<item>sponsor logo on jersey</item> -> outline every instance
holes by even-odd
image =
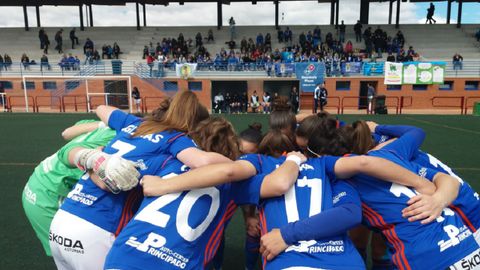
[[[453,225],[447,225],[443,227],[443,229],[447,234],[449,238],[448,240],[442,240],[438,242],[438,246],[440,247],[440,252],[442,252],[449,248],[457,245],[464,240],[473,235],[472,234],[472,233],[465,225],[459,228]]]
[[[37,197],[36,193],[31,190],[28,186],[27,184],[24,189],[24,193],[25,197],[26,200],[34,205],[36,204],[36,197]]]
[[[463,270],[469,270],[480,269],[480,249],[478,249],[467,256],[453,265],[448,269]]]
[[[300,165],[300,171],[309,170],[314,170],[314,167],[308,164],[303,163],[303,164]]]
[[[292,251],[312,254],[319,253],[343,253],[345,249],[343,240],[339,240],[335,241],[332,240],[327,242],[318,242],[314,240],[308,241],[298,241],[299,244],[290,246],[284,252],[290,252]]]
[[[427,168],[423,167],[422,166],[418,172],[418,175],[422,177],[423,178],[425,178],[427,174]]]
[[[76,201],[88,206],[91,206],[98,198],[95,196],[81,192],[83,188],[83,185],[79,184],[77,184],[74,188],[67,196],[67,198],[72,199],[70,200]]]
[[[347,195],[348,194],[344,191],[336,195],[333,199],[333,204],[334,204],[338,203],[341,198]]]
[[[164,261],[169,264],[181,269],[185,269],[189,260],[189,259],[182,255],[164,246],[167,243],[166,238],[158,234],[151,232],[147,238],[144,242],[139,242],[136,237],[132,236],[124,243],[127,245],[133,247],[137,250]]]
[[[50,231],[49,234],[49,241],[57,244],[63,247],[65,251],[70,252],[78,253],[80,254],[84,254],[84,250],[82,242],[79,240],[74,240],[54,233]]]

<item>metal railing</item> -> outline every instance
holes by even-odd
[[[175,70],[176,66],[174,63],[164,64],[156,62],[152,64],[147,64],[144,59],[139,61],[125,60],[101,60],[101,61],[89,63],[82,63],[79,65],[62,65],[59,63],[46,63],[26,64],[17,62],[9,64],[4,63],[0,64],[0,76],[21,76],[26,75],[49,76],[84,76],[107,75],[136,75],[142,78],[176,77]],[[295,77],[295,72],[291,71],[284,73],[278,73],[268,64],[263,62],[243,63],[229,64],[225,62],[218,63],[199,63],[195,72],[197,77],[220,76],[230,76]],[[445,77],[455,78],[458,77],[480,77],[480,60],[466,60],[462,62],[455,64],[451,61],[446,61]],[[355,76],[376,77],[383,76],[382,72],[377,72],[367,75],[363,67],[366,62],[354,63],[360,67],[353,70],[344,67],[346,63],[336,63],[333,67],[331,63],[326,63],[326,77],[342,77]],[[378,60],[377,63],[383,63]]]

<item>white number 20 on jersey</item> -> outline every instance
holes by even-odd
[[[220,205],[219,190],[213,186],[208,188],[198,189],[189,191],[182,199],[177,210],[176,219],[176,227],[179,234],[186,240],[191,242],[195,240],[203,234],[215,217]],[[162,208],[179,198],[182,193],[175,193],[162,196],[153,201],[140,212],[138,214],[134,219],[146,222],[158,227],[165,228],[170,219],[170,215],[165,213],[161,212]],[[193,228],[188,224],[188,219],[194,204],[201,196],[209,196],[211,199],[211,203],[208,214],[205,218],[197,227]]]

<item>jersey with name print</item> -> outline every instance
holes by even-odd
[[[259,208],[262,235],[275,228],[280,228],[289,223],[313,216],[333,207],[333,199],[331,180],[335,179],[334,170],[334,165],[338,158],[334,157],[314,158],[309,160],[301,165],[298,179],[285,195],[266,199],[260,199],[260,189],[265,175],[273,171],[285,161],[285,157],[277,158],[260,155],[249,154],[241,158],[251,163],[256,169],[259,174],[246,181],[235,183],[233,188],[247,193],[250,201],[243,203],[256,204]],[[265,269],[283,269],[291,267],[309,267],[313,268],[346,270],[365,269],[364,263],[354,246],[346,234],[318,240],[301,241],[289,247],[272,261],[264,262]],[[337,202],[341,199],[346,200],[350,194],[339,190],[335,197]]]
[[[457,197],[450,207],[459,214],[466,225],[474,232],[480,228],[480,198],[478,193],[474,191],[472,187],[465,181],[460,178],[452,169],[435,157],[427,153],[417,149],[412,158],[411,161],[421,166],[418,172],[420,175],[425,173],[423,168],[429,168],[455,177],[461,184],[458,196]],[[372,134],[378,144],[391,138],[391,136],[396,137],[400,137],[412,128],[408,126],[386,125],[381,125],[375,130],[380,133]]]
[[[137,163],[139,172],[142,176],[154,173],[169,155],[175,156],[184,149],[191,147],[196,147],[193,141],[180,132],[172,131],[167,131],[141,136],[132,137],[132,135],[141,123],[141,119],[132,115],[124,113],[119,110],[115,110],[110,116],[108,125],[113,129],[117,131],[115,138],[105,147],[104,152],[109,154],[121,156],[126,159]],[[86,173],[68,195],[61,209],[92,223],[109,232],[118,234],[119,230],[127,220],[126,217],[131,217],[133,214],[131,209],[124,208],[125,204],[133,207],[141,196],[141,193],[138,187],[130,191],[116,194],[103,190],[97,187]]]
[[[392,253],[392,261],[397,269],[445,269],[478,248],[478,244],[474,240],[472,233],[456,213],[449,208],[445,208],[441,216],[431,223],[423,225],[418,221],[410,222],[402,216],[402,211],[407,205],[408,200],[417,194],[413,189],[400,185],[383,181],[364,175],[356,175],[351,183],[359,192],[362,202],[364,222],[370,227],[378,230],[383,234]],[[399,145],[400,139],[378,151],[372,151],[367,155],[387,159],[413,172],[417,172],[418,168],[413,163],[406,161],[401,157],[402,149],[389,149]],[[424,175],[434,175],[434,173],[427,173]]]
[[[419,173],[422,173],[423,168],[430,168],[450,175],[456,178],[461,184],[457,198],[455,200],[450,207],[451,208],[458,213],[466,225],[475,233],[480,227],[480,198],[478,193],[465,181],[460,178],[452,169],[432,155],[419,150],[412,161],[421,166]]]
[[[226,222],[235,212],[236,206],[231,197],[230,183],[217,186],[187,191],[155,197],[145,197],[138,212],[130,222],[117,237],[106,259],[105,269],[202,269],[213,257],[221,241]],[[185,172],[188,168],[176,159],[169,159],[164,167],[156,174],[164,178],[168,178]]]

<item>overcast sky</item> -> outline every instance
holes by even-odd
[[[153,6],[147,4],[147,26],[159,26],[216,25],[216,3],[186,3],[182,6],[174,2],[166,7],[162,5]],[[328,24],[330,19],[330,4],[320,4],[316,1],[301,1],[297,2],[280,2],[280,25],[296,25]],[[247,1],[246,3],[233,3],[229,5],[223,5],[223,19],[224,25],[228,25],[228,18],[234,17],[237,25],[274,25],[274,6],[272,2],[259,2],[256,6]],[[129,4],[125,6],[93,6],[94,26],[136,26],[135,9],[135,4]],[[79,26],[78,7],[64,7],[44,6],[40,8],[42,26]],[[428,3],[422,4],[401,2],[400,22],[404,24],[419,23],[424,23]],[[0,27],[24,27],[23,11],[21,7],[0,7],[0,14],[10,14],[0,21]],[[340,20],[344,20],[346,24],[354,24],[359,17],[360,0],[340,0]],[[370,4],[370,24],[386,24],[388,20],[388,2]],[[464,3],[462,22],[467,23],[480,23],[480,3]],[[445,22],[446,14],[446,3],[436,3],[436,10],[434,18],[439,22]],[[29,25],[36,26],[35,7],[28,7]],[[452,22],[456,21],[457,15],[457,3],[452,3]],[[393,20],[395,21],[395,2]]]

